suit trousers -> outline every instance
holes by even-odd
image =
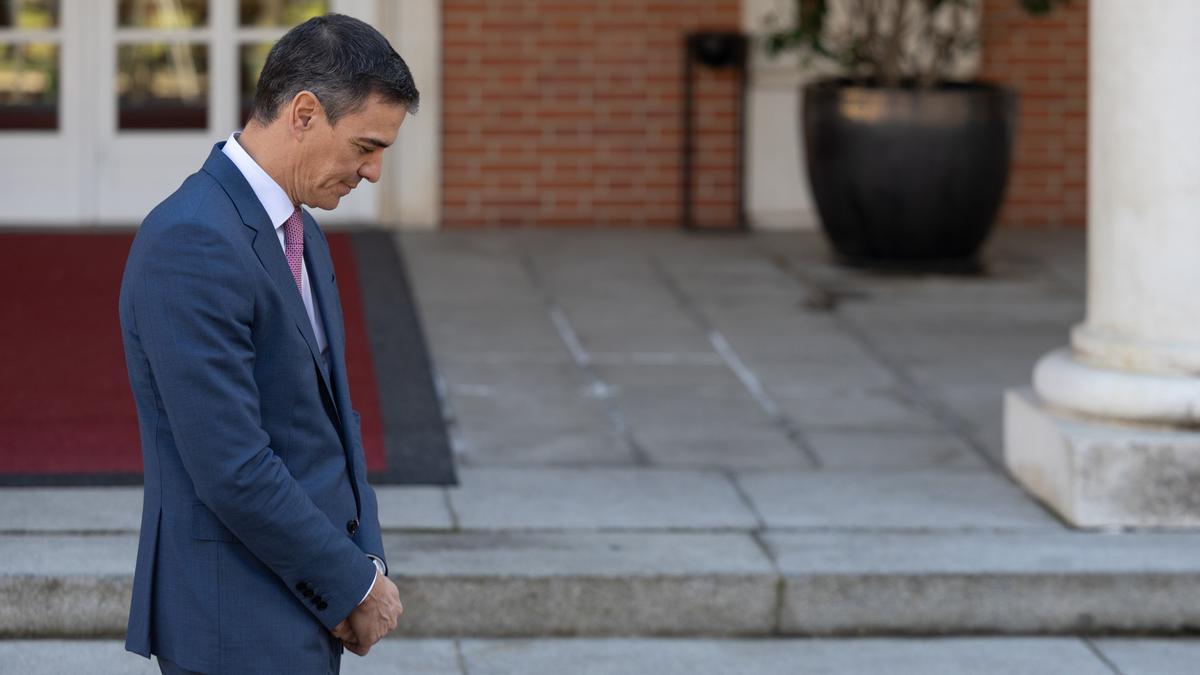
[[[206,675],[198,671],[187,670],[168,660],[156,655],[156,657],[162,675]],[[340,647],[332,652],[329,666],[328,675],[338,675],[340,671],[341,650]]]
[[[196,671],[187,670],[170,661],[158,656],[157,659],[160,671],[164,675],[205,675]]]

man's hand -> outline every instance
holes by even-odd
[[[396,586],[390,580],[377,570],[375,583],[369,594],[349,615],[332,630],[333,635],[341,640],[347,649],[360,656],[365,656],[372,646],[395,628],[403,609]]]

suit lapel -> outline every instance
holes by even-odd
[[[308,213],[302,213],[305,233],[305,254],[310,280],[330,352],[330,375],[334,385],[331,398],[335,403],[335,412],[339,418],[335,422],[339,430],[346,456],[346,463],[357,505],[360,515],[362,507],[355,462],[351,412],[347,376],[345,371],[344,336],[340,301],[333,278],[332,258],[325,239],[320,232],[314,219]]]
[[[304,225],[304,253],[311,286],[316,301],[318,320],[322,322],[330,355],[328,376],[333,385],[330,389],[337,413],[339,430],[345,432],[343,423],[345,415],[342,406],[343,373],[339,372],[344,361],[344,348],[340,315],[335,311],[338,306],[336,292],[332,285],[332,272],[329,253],[313,219],[302,210],[302,218]]]
[[[284,299],[288,314],[303,336],[325,387],[334,401],[333,390],[309,318],[285,257],[276,232],[259,200],[236,166],[221,150],[224,141],[215,145],[203,169],[217,180],[234,203],[245,225],[255,232],[252,246],[258,258]],[[306,245],[308,240],[306,225]]]

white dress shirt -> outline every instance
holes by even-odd
[[[286,252],[284,225],[296,208],[286,193],[257,163],[240,145],[237,139],[239,135],[236,131],[229,137],[222,151],[235,165],[245,178],[265,210],[276,232],[282,249]],[[325,333],[311,288],[311,284],[305,262],[302,258],[301,265],[301,296],[321,354],[328,367],[328,347]]]
[[[279,242],[286,255],[284,225],[296,208],[286,193],[238,143],[239,132],[233,132],[221,150],[235,165],[247,181],[266,212],[277,234]],[[301,296],[320,351],[327,368],[329,363],[327,339],[312,291],[306,264],[302,258],[301,275]],[[368,554],[380,573],[385,573],[382,560]],[[374,585],[374,580],[363,599],[368,596]]]

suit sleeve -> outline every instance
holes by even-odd
[[[134,304],[147,358],[183,463],[194,484],[198,497],[253,554],[266,564],[328,629],[336,625],[354,609],[375,579],[375,565],[311,500],[269,445],[268,433],[262,428],[257,386],[254,377],[255,352],[253,340],[254,292],[250,273],[232,241],[211,226],[184,222],[160,231],[148,242]]]
[[[366,480],[367,470],[361,432],[361,417],[355,410],[352,415],[354,422],[354,429],[356,447],[354,457],[356,464],[356,474],[359,478],[359,490],[361,501],[361,518],[360,527],[355,536],[355,541],[364,552],[379,559],[383,566],[383,574],[389,573],[382,543],[381,528],[378,516],[378,503],[376,493]]]

